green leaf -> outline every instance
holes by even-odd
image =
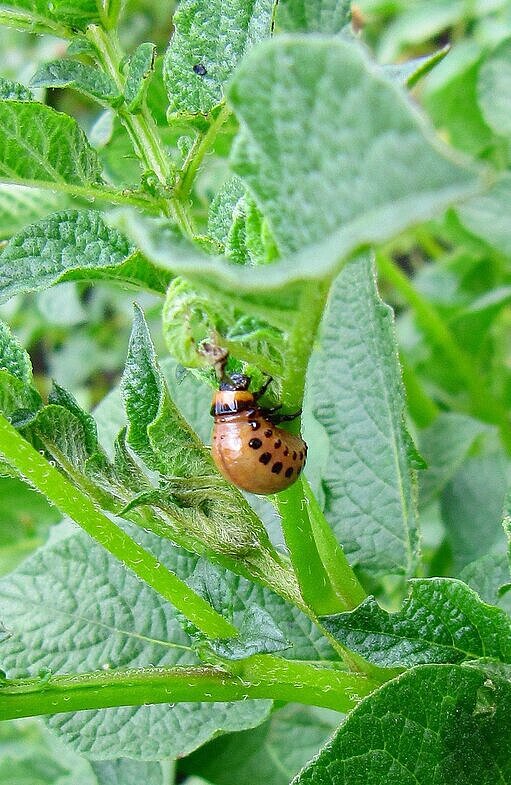
[[[172,762],[167,761],[137,761],[123,758],[115,760],[91,761],[91,766],[97,778],[98,785],[139,785],[143,783],[147,785],[171,785]]]
[[[425,76],[441,62],[450,50],[450,46],[446,46],[431,54],[430,54],[400,63],[394,64],[387,64],[382,66],[385,76],[399,84],[412,88]]]
[[[480,69],[477,87],[477,96],[485,121],[495,132],[504,136],[511,136],[511,89],[510,85],[511,73],[511,37],[500,43],[483,62]]]
[[[285,342],[282,333],[261,320],[248,316],[241,310],[231,306],[227,303],[217,302],[207,295],[197,290],[181,277],[176,277],[169,286],[163,311],[163,328],[165,340],[171,354],[184,366],[191,368],[204,368],[204,358],[196,349],[204,341],[209,341],[212,334],[216,334],[219,342],[241,361],[257,362],[260,370],[279,376],[283,370]]]
[[[321,349],[311,370],[311,380],[315,417],[324,427],[329,438],[329,452],[322,471],[326,515],[351,562],[374,575],[412,573],[416,562],[417,534],[413,476],[408,461],[409,437],[405,437],[404,413],[405,406],[391,309],[382,302],[377,292],[373,266],[368,258],[361,257],[348,263],[335,282],[321,334]]]
[[[468,565],[460,572],[459,579],[466,583],[479,595],[484,602],[501,607],[511,616],[511,594],[507,591],[502,593],[501,588],[510,581],[508,556],[504,553],[491,553],[483,556]]]
[[[230,660],[242,660],[255,654],[281,652],[289,647],[289,644],[269,614],[257,607],[248,611],[239,629],[239,637],[231,641],[219,639],[211,642],[211,648],[218,656]]]
[[[431,578],[410,581],[410,593],[397,613],[389,613],[381,608],[373,597],[369,597],[354,611],[321,618],[325,627],[337,640],[369,661],[382,667],[411,667],[415,665],[433,663],[453,663],[485,657],[511,662],[511,620],[504,611],[482,602],[474,591],[460,581],[448,578]]]
[[[43,496],[35,492],[28,486],[20,480],[9,477],[0,477],[0,575],[4,575],[14,569],[16,565],[43,543],[50,525],[59,522],[60,515],[56,509],[50,506]]]
[[[171,401],[161,372],[157,365],[155,353],[143,314],[140,309],[136,308],[124,374],[122,378],[121,389],[129,424],[127,434],[127,442],[144,461],[152,469],[176,476],[200,476],[212,473],[212,461],[206,458],[204,449]],[[163,437],[161,443],[157,436]]]
[[[85,463],[92,454],[88,447],[88,433],[81,418],[64,406],[53,404],[49,404],[40,410],[24,429],[24,436],[38,446],[41,442],[46,453],[77,482],[79,472],[85,472]]]
[[[127,71],[124,93],[124,98],[128,111],[133,112],[139,111],[142,107],[150,79],[153,73],[155,60],[156,50],[155,44],[151,43],[142,43],[137,48],[130,59]]]
[[[498,452],[490,454],[474,456],[467,459],[446,487],[441,498],[442,517],[447,529],[449,539],[452,546],[454,563],[456,573],[471,562],[491,551],[503,550],[505,545],[501,525],[502,511],[508,483],[508,463],[503,453]]]
[[[41,88],[58,88],[69,87],[78,91],[90,98],[108,106],[116,106],[122,102],[122,97],[114,81],[105,73],[96,67],[84,64],[78,61],[62,59],[46,63],[40,66],[32,78],[30,83],[32,87]]]
[[[95,151],[90,147],[84,134],[74,119],[47,106],[35,102],[9,101],[0,101],[0,181],[45,187],[55,190],[66,190],[66,186],[98,183],[100,176],[100,165]]]
[[[420,431],[418,438],[419,451],[426,461],[427,469],[419,473],[419,502],[421,506],[428,504],[441,491],[457,472],[477,438],[482,434],[488,431],[488,427],[479,421],[465,415],[454,412],[442,412],[429,427]]]
[[[23,785],[55,785],[55,783],[63,781],[64,776],[70,774],[70,771],[62,766],[56,759],[44,754],[36,754],[38,755],[28,756],[21,760],[8,756],[3,756],[0,760],[0,783],[15,785],[19,783]]]
[[[457,209],[457,213],[462,223],[470,232],[484,240],[487,244],[496,249],[507,257],[511,257],[511,231],[507,218],[507,214],[511,200],[511,174],[503,173],[494,185],[488,189],[485,193],[471,199]]]
[[[425,83],[422,101],[435,126],[441,130],[451,144],[472,155],[479,156],[488,150],[494,142],[493,134],[483,117],[477,101],[477,85],[481,54],[480,48],[474,40],[462,42],[451,50],[446,58],[432,72]]]
[[[19,379],[27,385],[30,385],[32,378],[32,367],[29,355],[22,347],[18,340],[13,335],[6,324],[0,321],[0,367]]]
[[[262,45],[243,61],[230,85],[228,99],[239,119],[241,128],[233,153],[233,166],[252,191],[261,210],[268,220],[281,252],[289,253],[334,235],[339,259],[362,245],[389,238],[409,224],[430,217],[475,188],[474,175],[450,159],[448,149],[441,146],[401,90],[384,79],[359,46],[337,38],[282,37]],[[306,118],[306,122],[297,123],[295,118]]]
[[[508,746],[511,730],[511,686],[508,681],[475,668],[455,665],[430,665],[414,668],[386,685],[359,705],[349,716],[338,732],[319,754],[294,781],[292,785],[319,785],[325,783],[340,785],[458,785],[506,785],[511,782],[511,762]]]
[[[34,101],[34,97],[30,90],[23,85],[19,83],[0,77],[0,100]]]
[[[25,28],[32,32],[49,32],[57,35],[70,36],[74,30],[84,30],[88,25],[99,21],[98,4],[93,0],[54,0],[50,2],[43,0],[9,0],[0,6],[0,24],[11,25],[18,29]]]
[[[0,240],[8,239],[29,224],[58,209],[64,209],[67,205],[67,195],[55,193],[34,188],[28,188],[23,186],[6,184],[0,184]]]
[[[89,57],[96,58],[97,56],[97,50],[93,43],[84,37],[75,37],[70,43],[66,51],[66,55],[71,58],[77,55],[85,55]]]
[[[282,656],[288,659],[327,660],[336,659],[337,655],[315,626],[300,612],[267,590],[254,585],[228,571],[219,568],[202,559],[198,564],[188,584],[219,612],[240,630],[240,637],[236,639],[210,642],[210,647],[218,654],[229,659],[240,659],[258,652],[282,651]]]
[[[270,35],[273,4],[272,0],[218,0],[207,2],[203,0],[182,0],[173,19],[175,30],[164,60],[164,77],[170,103],[168,112],[182,114],[207,114],[223,100],[225,84],[246,52],[261,40]]]
[[[41,399],[39,393],[20,378],[11,374],[7,370],[0,369],[0,411],[8,418],[18,419],[18,414],[23,421],[27,415],[31,416],[41,405]]]
[[[0,617],[15,634],[0,647],[0,655],[10,675],[37,674],[44,668],[56,673],[82,672],[106,668],[119,669],[146,666],[184,665],[197,663],[190,638],[182,630],[173,607],[81,532],[42,548],[0,584]],[[47,722],[64,740],[80,753],[95,759],[125,757],[146,760],[154,760],[185,755],[218,733],[255,726],[268,716],[269,701],[247,701],[236,704],[188,704],[130,707],[56,715]],[[150,549],[161,562],[185,580],[193,571],[198,557],[172,547],[167,541],[134,529],[136,539]]]
[[[66,409],[70,412],[79,420],[83,429],[85,443],[87,451],[91,453],[98,448],[98,440],[97,427],[93,416],[85,412],[78,404],[75,398],[69,392],[53,381],[52,388],[48,397],[48,404],[55,405]]]
[[[217,242],[220,246],[225,247],[233,222],[236,209],[241,199],[245,196],[246,190],[242,180],[235,176],[230,178],[224,183],[211,202],[208,218],[208,235]]]
[[[159,269],[147,261],[119,231],[106,225],[100,213],[95,211],[65,210],[26,227],[12,238],[0,255],[0,300],[5,300],[19,293],[42,289],[66,280],[79,280],[110,279],[161,293],[165,292],[170,276],[166,271]]]
[[[351,0],[280,0],[277,12],[277,21],[278,27],[286,31],[295,33],[302,32],[333,34],[340,32],[349,22],[351,17]]]
[[[232,772],[236,771],[236,785],[254,785],[259,782],[268,785],[288,785],[290,780],[315,754],[340,721],[340,714],[296,704],[286,706],[273,713],[270,718],[256,729],[223,737],[210,743],[184,760],[181,765],[184,771],[199,774],[215,785],[232,785]]]

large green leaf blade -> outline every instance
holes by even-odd
[[[509,739],[511,735],[511,686],[508,680],[475,668],[452,665],[430,665],[413,668],[365,700],[350,715],[339,731],[302,773],[293,781],[293,785],[369,785],[496,785],[509,785],[511,781],[511,759],[509,755]]]
[[[241,131],[233,156],[234,168],[253,192],[260,208],[270,223],[281,252],[289,254],[335,233],[341,258],[362,244],[387,239],[410,224],[435,214],[454,201],[468,195],[475,187],[474,174],[456,162],[434,138],[429,128],[399,88],[385,80],[358,45],[338,38],[298,37],[281,37],[260,46],[242,63],[230,85],[228,97],[240,121]]]
[[[410,666],[432,663],[456,663],[481,657],[488,657],[511,663],[511,621],[504,611],[482,602],[474,591],[460,581],[447,578],[432,578],[411,581],[409,594],[398,613],[388,613],[379,606],[373,597],[369,597],[354,611],[323,618],[323,623],[330,633],[346,647],[372,662],[383,667]]]
[[[511,203],[511,175],[505,171],[491,188],[484,193],[469,200],[458,208],[457,213],[462,223],[470,232],[483,239],[487,244],[496,249],[507,257],[511,257],[511,229],[507,218]]]
[[[99,183],[101,168],[97,154],[90,146],[84,134],[74,119],[47,106],[34,102],[5,100],[0,102],[0,182],[7,182],[44,187],[56,190],[66,190],[66,186],[95,184]]]
[[[419,503],[424,506],[438,495],[459,469],[477,438],[488,431],[488,427],[479,421],[465,415],[454,412],[442,412],[429,427],[421,430],[418,437],[418,444],[419,450],[427,465],[427,469],[419,473]]]
[[[503,507],[508,485],[508,461],[502,449],[486,454],[470,456],[461,466],[444,489],[441,498],[441,507],[442,517],[452,549],[455,575],[471,562],[490,552],[505,551],[505,540],[501,525]]]
[[[170,279],[169,273],[149,263],[119,231],[106,225],[99,212],[93,211],[66,210],[49,216],[38,222],[25,227],[11,239],[0,255],[0,302],[20,293],[39,290],[65,280],[111,279],[164,294]]]
[[[139,785],[143,782],[147,785],[171,785],[171,779],[174,762],[166,761],[135,761],[131,759],[118,758],[114,760],[91,761],[91,766],[97,778],[97,785]]]
[[[50,2],[43,0],[8,0],[0,5],[0,23],[10,25],[19,28],[27,28],[32,31],[49,32],[59,35],[70,36],[74,30],[84,30],[88,25],[99,21],[98,3],[93,0],[54,0]]]
[[[511,136],[511,120],[510,116],[511,102],[511,90],[510,86],[511,68],[511,38],[502,40],[481,65],[477,86],[477,96],[485,121],[495,132],[504,136]]]
[[[288,32],[303,32],[333,34],[340,32],[349,22],[351,14],[351,0],[280,0],[277,12],[277,25]]]
[[[196,114],[207,114],[223,100],[224,86],[242,57],[254,44],[270,35],[273,0],[217,0],[208,3],[203,0],[182,0],[174,17],[175,31],[164,60],[164,77],[170,101],[169,111],[173,113]]]
[[[290,780],[316,753],[339,722],[342,716],[334,712],[295,704],[289,704],[272,714],[270,718],[256,729],[235,734],[212,741],[181,763],[185,771],[202,775],[214,785],[232,785],[232,771],[236,770],[236,785],[288,785]]]
[[[64,194],[53,193],[49,191],[10,184],[0,184],[0,240],[8,239],[29,224],[43,217],[47,214],[66,207],[68,197]]]
[[[190,638],[181,628],[177,614],[169,604],[82,533],[67,535],[64,531],[63,538],[43,548],[2,581],[0,614],[14,635],[1,645],[1,656],[9,675],[39,674],[42,668],[56,673],[82,672],[104,668],[186,665],[198,663]],[[184,755],[220,731],[233,731],[259,724],[268,715],[269,703],[265,701],[205,706],[201,703],[118,708],[53,716],[48,722],[70,745],[86,756],[95,758],[130,757],[149,760]],[[137,530],[136,537],[164,563],[186,581],[194,570],[198,557],[171,546],[168,542]]]
[[[391,311],[380,299],[376,287],[373,266],[368,258],[360,257],[347,264],[333,286],[329,306],[321,335],[321,344],[311,375],[314,415],[324,427],[329,438],[329,453],[322,470],[326,515],[351,562],[374,575],[413,573],[417,544],[414,480],[408,458],[409,440],[404,427],[405,405]]]

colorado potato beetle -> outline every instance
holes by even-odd
[[[284,490],[297,480],[306,461],[307,445],[300,436],[293,435],[278,427],[277,423],[296,418],[301,412],[289,415],[280,415],[275,412],[281,407],[266,409],[259,406],[258,401],[270,384],[271,378],[256,392],[249,392],[250,376],[234,373],[229,376],[223,376],[218,390],[214,396],[211,412],[214,417],[212,455],[219,470],[225,478],[240,488],[255,494],[264,495],[276,493]]]

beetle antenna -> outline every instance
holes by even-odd
[[[227,350],[222,348],[215,343],[204,342],[201,346],[201,352],[213,367],[219,381],[228,380],[225,371],[229,355]]]

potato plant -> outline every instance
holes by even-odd
[[[107,785],[228,785],[489,785],[511,783],[511,645],[509,549],[511,514],[507,493],[511,465],[510,264],[511,8],[506,0],[480,2],[348,0],[182,0],[156,8],[142,0],[10,0],[0,6],[6,58],[0,78],[0,564],[0,720],[0,783]],[[211,456],[211,397],[218,383],[211,358],[216,350],[228,353],[227,372],[250,375],[254,391],[272,377],[261,403],[303,416],[281,426],[303,436],[309,447],[305,472],[287,489],[268,497],[243,493],[220,474]]]

